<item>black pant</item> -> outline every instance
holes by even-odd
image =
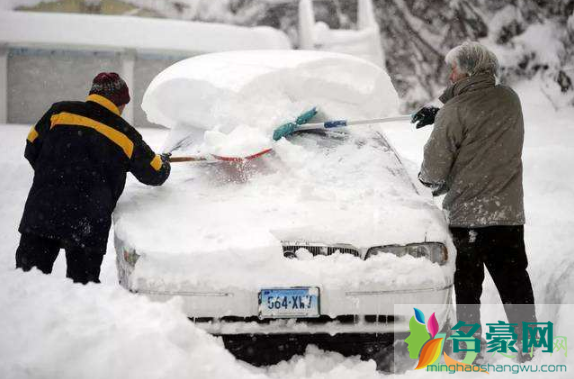
[[[60,248],[64,248],[66,253],[67,270],[66,276],[76,282],[85,284],[89,282],[100,283],[99,278],[101,265],[105,251],[103,252],[92,249],[74,245],[61,241],[42,237],[30,234],[22,234],[19,246],[16,252],[16,267],[28,271],[34,266],[47,275],[52,272],[53,265],[59,253]]]
[[[522,322],[536,322],[532,285],[526,269],[528,264],[525,250],[523,226],[494,226],[470,229],[466,228],[450,228],[454,243],[457,249],[456,268],[454,279],[457,308],[457,319],[468,324],[477,323],[482,326],[480,316],[480,297],[482,293],[482,285],[484,277],[484,266],[485,264],[499,292],[509,322],[518,324],[516,330],[520,341],[522,337]],[[488,323],[494,323],[499,320],[487,320]]]

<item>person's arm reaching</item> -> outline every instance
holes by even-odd
[[[151,148],[140,137],[138,141],[134,141],[134,150],[130,162],[130,170],[137,180],[144,184],[149,185],[158,186],[163,184],[169,176],[171,168],[169,161],[165,156],[155,154]]]
[[[433,195],[438,196],[448,191],[448,178],[463,138],[463,127],[457,117],[453,120],[454,113],[446,114],[443,112],[439,112],[436,118],[433,131],[424,148],[424,158],[418,178],[422,184],[432,189]],[[456,110],[451,110],[451,112],[456,112]]]

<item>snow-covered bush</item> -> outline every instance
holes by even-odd
[[[478,40],[486,44],[499,55],[501,62],[501,80],[511,84],[520,79],[540,75],[552,93],[556,92],[562,105],[572,104],[574,68],[573,48],[574,42],[573,0],[559,0],[542,2],[534,0],[499,1],[483,0],[443,0],[431,1],[393,0],[373,0],[385,51],[387,68],[403,100],[405,108],[411,109],[438,96],[447,83],[448,70],[444,62],[444,55],[453,47],[467,40]],[[229,22],[245,25],[267,25],[283,29],[293,40],[294,46],[298,45],[297,26],[297,1],[239,0],[228,0],[213,2],[203,2],[195,0],[162,1],[144,0],[127,0],[133,4],[160,4],[180,3],[185,5],[178,17],[209,21]],[[325,22],[330,28],[352,28],[356,26],[357,0],[343,1],[315,0],[313,4],[317,21]]]

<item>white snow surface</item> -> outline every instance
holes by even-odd
[[[113,50],[122,50],[128,48],[149,53],[195,54],[218,51],[256,49],[290,49],[291,46],[287,36],[281,31],[268,27],[245,27],[213,23],[123,16],[8,11],[4,11],[0,10],[0,43],[8,43],[14,46],[36,46],[86,48]]]
[[[334,378],[383,378],[375,369],[375,363],[309,349],[305,355],[266,369],[256,369],[234,360],[222,349],[219,341],[196,329],[180,311],[178,303],[156,304],[126,292],[117,284],[112,243],[104,260],[101,285],[77,285],[64,278],[65,268],[63,257],[59,258],[52,276],[14,271],[14,254],[18,241],[17,227],[32,178],[32,170],[22,156],[24,143],[29,127],[0,125],[0,146],[4,180],[0,180],[0,211],[3,216],[0,222],[0,306],[2,310],[0,330],[0,378],[146,378],[159,377],[182,378]],[[541,320],[556,320],[555,331],[569,326],[571,316],[567,304],[574,304],[574,281],[571,273],[574,268],[574,213],[574,176],[572,172],[574,135],[574,109],[555,110],[540,90],[541,83],[534,80],[515,85],[524,107],[526,130],[524,158],[525,202],[527,217],[525,239],[529,261],[529,269],[537,303],[563,304],[560,313],[538,315]],[[414,173],[418,170],[422,156],[422,148],[431,130],[415,130],[399,123],[383,127]],[[499,313],[484,314],[483,320],[506,320],[496,290],[488,274],[481,302],[498,305]],[[157,149],[165,138],[165,133],[157,130],[143,130],[144,138]],[[143,188],[130,178],[125,196]],[[428,377],[428,372],[413,371],[399,377],[411,378]],[[550,374],[555,378],[570,378],[571,372]],[[541,375],[521,373],[535,379]],[[516,377],[509,375],[496,374],[496,377]],[[541,356],[535,363],[545,364]],[[453,376],[436,374],[432,375],[448,378]]]
[[[204,150],[209,153],[230,156],[243,156],[252,154],[272,146],[272,135],[275,128],[284,123],[294,121],[299,114],[315,106],[319,107],[324,118],[339,119],[373,118],[396,114],[399,102],[396,92],[387,73],[375,65],[361,59],[341,54],[310,51],[247,51],[243,52],[228,52],[197,56],[174,64],[158,75],[149,86],[144,96],[142,107],[146,113],[149,121],[175,129],[165,146],[168,150],[192,129],[206,130]]]
[[[62,251],[51,276],[46,276],[35,270],[27,274],[14,269],[14,254],[19,238],[17,228],[28,191],[32,181],[32,171],[22,154],[29,126],[0,125],[0,146],[4,151],[1,160],[7,180],[0,180],[0,211],[3,216],[0,222],[0,297],[0,377],[14,379],[51,378],[122,379],[160,378],[261,379],[379,378],[374,362],[363,362],[356,358],[345,358],[338,354],[309,349],[308,354],[266,369],[258,369],[236,360],[223,348],[220,340],[208,335],[188,321],[177,300],[167,303],[154,303],[143,297],[133,295],[119,286],[115,269],[115,257],[111,240],[102,268],[101,285],[78,285],[65,278],[65,262]],[[141,131],[152,147],[158,149],[166,135],[162,130],[150,129]],[[128,181],[132,189],[138,186],[131,176]]]
[[[380,147],[373,138],[375,134],[367,129],[362,129],[342,141],[337,141],[331,149],[320,144],[332,143],[329,137],[304,136],[276,143],[274,154],[247,165],[231,165],[226,163],[173,165],[170,181],[160,188],[139,187],[121,200],[115,213],[115,234],[127,248],[134,249],[141,257],[134,272],[156,290],[168,286],[222,288],[233,287],[254,290],[262,286],[309,285],[323,285],[332,288],[360,287],[367,284],[378,283],[386,288],[408,287],[413,288],[441,287],[447,284],[443,270],[452,270],[452,264],[441,267],[424,259],[402,259],[392,256],[380,256],[366,261],[347,255],[314,258],[309,261],[285,260],[280,241],[304,241],[330,244],[347,243],[361,249],[383,245],[430,241],[448,242],[444,218],[429,198],[418,195],[393,153]]]
[[[142,297],[134,297],[112,285],[97,285],[78,286],[68,281],[54,280],[35,271],[26,276],[14,271],[9,272],[3,271],[2,314],[0,352],[0,377],[7,378],[174,378],[195,377],[200,378],[261,377],[248,368],[237,363],[221,342],[193,326],[173,302],[163,305],[153,303]],[[25,330],[17,325],[22,318],[27,320]],[[32,310],[28,307],[32,303],[38,304],[38,309]],[[9,299],[4,296],[8,293],[13,294]]]
[[[142,255],[135,272],[155,290],[168,286],[222,288],[258,289],[262,286],[323,285],[333,288],[346,288],[382,282],[385,287],[429,288],[447,285],[443,271],[452,269],[452,264],[442,267],[423,259],[399,259],[395,257],[377,257],[366,261],[347,256],[319,257],[308,262],[284,259],[280,241],[304,241],[330,244],[345,243],[363,249],[381,245],[431,241],[448,242],[445,220],[429,198],[418,194],[390,147],[380,144],[384,139],[366,126],[339,137],[298,137],[272,143],[273,128],[311,107],[318,106],[324,118],[372,118],[396,113],[398,98],[386,72],[366,61],[338,54],[301,51],[220,53],[196,57],[175,64],[156,77],[144,96],[143,106],[152,122],[168,117],[175,128],[171,134],[180,138],[185,130],[207,129],[202,146],[219,155],[252,154],[266,147],[274,147],[274,153],[248,164],[232,165],[226,163],[173,165],[170,181],[160,189],[141,188],[123,199],[115,213],[116,235],[124,245]],[[227,269],[219,270],[223,261]]]

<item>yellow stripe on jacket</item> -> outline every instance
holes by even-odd
[[[150,163],[150,164],[156,171],[160,171],[163,162],[162,161],[160,156],[159,155],[155,155],[155,156],[153,159]]]
[[[51,129],[58,125],[76,126],[87,127],[95,130],[106,137],[121,148],[129,159],[133,155],[134,143],[124,134],[113,128],[90,118],[66,112],[62,112],[51,117]]]
[[[27,137],[27,140],[32,144],[39,135],[34,126],[33,125]]]

